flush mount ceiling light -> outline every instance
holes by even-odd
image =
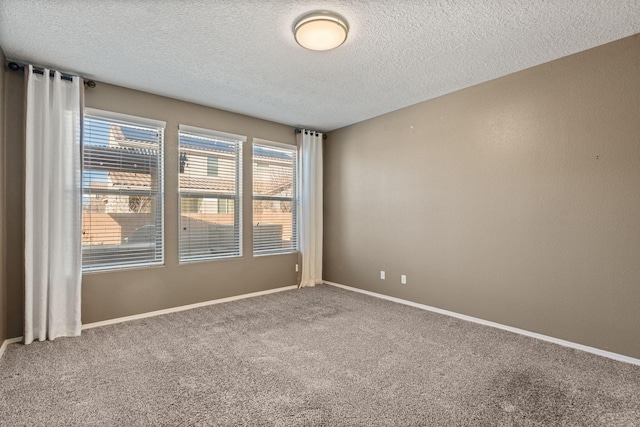
[[[343,44],[346,40],[348,33],[348,25],[345,19],[336,14],[329,12],[313,12],[299,18],[294,25],[293,33],[298,44],[307,49],[318,51],[323,51],[335,48]]]

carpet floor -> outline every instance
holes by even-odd
[[[519,335],[324,285],[318,287],[282,292],[84,331],[83,336],[27,345],[11,344],[0,362],[0,426],[10,426],[364,426],[640,426],[640,367],[615,361]]]

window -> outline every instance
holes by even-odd
[[[164,122],[90,109],[86,109],[83,134],[82,219],[82,259],[83,271],[118,269],[133,266],[159,265],[164,262],[163,243],[163,144]]]
[[[185,262],[241,256],[241,148],[245,137],[180,125],[179,138],[179,159],[180,165],[179,182],[180,202],[179,257],[181,262]]]
[[[297,168],[297,151],[296,147],[261,141],[253,144],[253,249],[254,255],[263,255],[292,252],[297,250],[296,192],[297,188],[296,178]]]
[[[191,198],[185,197],[180,199],[181,207],[181,212],[186,213],[197,213],[200,211],[202,199],[196,198]]]
[[[223,199],[218,199],[218,213],[223,214],[233,213],[233,209],[234,205],[233,200]]]
[[[207,159],[207,175],[210,176],[218,176],[218,158],[216,157],[210,157],[208,158]]]

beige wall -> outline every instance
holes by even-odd
[[[3,212],[4,216],[5,255],[6,305],[7,310],[6,327],[7,338],[22,336],[23,332],[24,282],[24,135],[24,81],[22,72],[7,71],[5,75],[5,163],[4,167],[5,185],[5,204]]]
[[[159,267],[123,270],[116,272],[91,273],[83,275],[82,304],[82,322],[87,323],[220,298],[296,284],[296,253],[253,258],[252,254],[251,195],[251,138],[256,137],[295,145],[294,129],[291,127],[98,82],[97,88],[86,90],[86,106],[94,108],[166,121],[165,146],[165,266]],[[177,145],[178,127],[179,123],[249,136],[243,150],[243,191],[245,195],[243,206],[243,235],[244,257],[236,259],[178,265],[178,156]],[[22,73],[7,72],[7,104],[21,107],[8,110],[8,155],[12,160],[5,171],[10,178],[7,190],[7,238],[9,249],[7,254],[8,294],[8,337],[22,336],[24,274],[22,270],[23,262],[23,168],[24,156],[22,108],[24,90]]]
[[[324,279],[429,305],[634,357],[640,356],[640,35],[628,38],[479,85],[332,132],[325,147],[325,208]],[[408,285],[400,285],[400,274],[407,274]],[[380,270],[386,270],[387,280],[379,280]]]
[[[0,346],[7,337],[5,329],[6,321],[6,309],[5,298],[6,288],[4,262],[4,248],[5,244],[4,237],[4,223],[5,213],[4,206],[5,166],[4,162],[5,140],[5,129],[4,125],[5,107],[5,98],[4,94],[5,82],[5,63],[6,59],[2,50],[0,48],[0,59],[1,63],[0,68]]]

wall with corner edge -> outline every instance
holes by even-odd
[[[83,274],[82,295],[82,323],[91,323],[228,297],[293,285],[297,283],[295,265],[298,261],[298,253],[254,257],[252,253],[252,217],[251,142],[253,137],[294,145],[296,141],[293,127],[104,83],[98,82],[96,88],[85,88],[85,103],[87,107],[166,121],[165,137],[165,266],[119,270]],[[177,140],[179,123],[247,136],[247,141],[243,147],[243,256],[239,258],[183,264],[178,264],[178,153]],[[3,213],[6,223],[6,338],[21,336],[23,324],[24,264],[24,133],[23,129],[24,77],[21,72],[7,72],[5,102],[13,107],[7,111],[6,155],[8,160],[4,172],[8,179],[6,189],[6,205]]]
[[[636,35],[506,76],[334,131],[325,144],[324,173],[324,256],[323,279],[640,359],[640,126],[640,35]],[[400,275],[407,275],[407,285],[400,285]],[[380,280],[380,270],[386,271],[386,280]]]

